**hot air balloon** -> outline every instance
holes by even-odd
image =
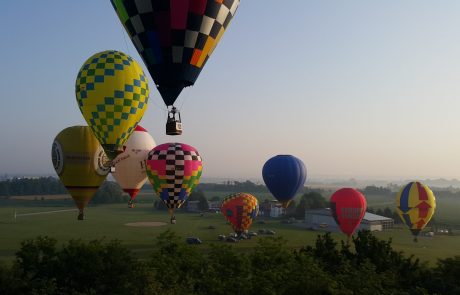
[[[144,184],[147,180],[145,165],[145,160],[149,152],[155,147],[155,143],[151,135],[143,128],[138,124],[135,129],[123,147],[124,151],[115,158],[112,164],[115,169],[112,174],[115,179],[124,191],[130,195],[130,199],[127,206],[131,209],[134,205],[134,199]]]
[[[337,191],[331,196],[330,200],[330,204],[331,212],[336,222],[339,226],[342,232],[348,236],[348,240],[350,240],[352,235],[361,222],[365,214],[367,205],[364,195],[357,190],[352,188],[342,188]]]
[[[284,208],[287,208],[299,189],[303,187],[306,179],[306,169],[304,163],[299,159],[291,155],[278,155],[270,159],[264,164],[262,172],[263,179],[267,187],[276,199],[281,203]]]
[[[258,202],[257,198],[250,194],[246,193],[238,193],[227,196],[222,202],[221,211],[224,216],[231,225],[234,231],[239,235],[248,230],[252,224],[253,221],[258,214],[259,209]]]
[[[121,52],[112,50],[98,53],[89,58],[80,69],[76,81],[76,98],[80,109],[84,117],[94,134],[101,144],[110,160],[112,160],[123,151],[123,146],[141,119],[147,107],[149,92],[147,78],[138,63],[129,56]]]
[[[396,197],[397,211],[402,221],[408,226],[414,237],[414,241],[417,242],[417,237],[422,229],[423,229],[430,220],[434,213],[436,206],[435,196],[429,187],[419,182],[410,182],[400,190]]]
[[[73,126],[62,130],[56,137],[53,143],[51,156],[54,168],[64,186],[65,186],[79,210],[78,220],[84,220],[84,209],[109,173],[110,167],[104,166],[106,156],[98,141],[87,126]]]
[[[166,143],[156,147],[149,152],[146,162],[146,169],[149,180],[153,186],[154,190],[167,207],[171,217],[171,223],[175,223],[174,209],[181,207],[191,193],[194,188],[199,182],[202,172],[202,161],[201,157],[196,149],[190,145],[179,143]]]
[[[148,69],[166,105],[169,109],[166,131],[167,135],[178,135],[182,133],[182,127],[178,111],[173,105],[183,88],[194,85],[201,71],[225,32],[239,5],[240,0],[181,0],[163,1],[141,0],[110,0],[119,18]]]

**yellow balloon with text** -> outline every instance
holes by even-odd
[[[72,126],[61,131],[56,137],[53,143],[51,156],[54,168],[64,186],[65,186],[80,211],[78,219],[82,220],[84,216],[84,208],[85,208],[109,173],[110,167],[104,166],[107,162],[105,154],[98,141],[87,126]]]

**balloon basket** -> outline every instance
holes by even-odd
[[[177,111],[175,107],[172,107],[172,109],[168,111],[168,117],[166,125],[166,134],[169,135],[181,135],[182,133],[182,126],[180,114],[178,110]]]

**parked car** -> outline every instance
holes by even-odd
[[[218,235],[218,239],[221,241],[222,241],[226,240],[226,236],[224,235]]]
[[[267,229],[259,229],[258,232],[260,234],[266,234]]]
[[[227,242],[236,243],[238,242],[238,239],[234,237],[227,237],[226,240]]]
[[[258,233],[254,232],[255,231],[250,231],[249,233],[248,231],[248,236],[253,237],[254,236],[258,236]]]
[[[272,230],[266,230],[265,234],[270,235],[275,235],[276,232]]]
[[[197,237],[187,237],[186,240],[187,244],[191,245],[202,244],[202,241]]]

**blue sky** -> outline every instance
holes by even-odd
[[[394,1],[317,1],[295,0],[287,1],[243,0],[231,25],[194,86],[183,92],[178,102],[184,123],[184,136],[171,138],[164,134],[165,113],[163,103],[155,88],[151,93],[149,108],[140,124],[148,129],[158,143],[177,141],[194,145],[204,158],[204,177],[259,178],[263,164],[270,157],[279,154],[293,154],[305,161],[309,177],[388,178],[460,177],[460,2],[419,0]],[[5,0],[0,11],[1,104],[0,113],[0,173],[53,174],[50,156],[51,143],[58,132],[68,126],[85,123],[75,101],[74,84],[79,68],[88,57],[99,51],[114,49],[129,53],[145,67],[118,20],[109,0],[51,1],[27,1]]]

